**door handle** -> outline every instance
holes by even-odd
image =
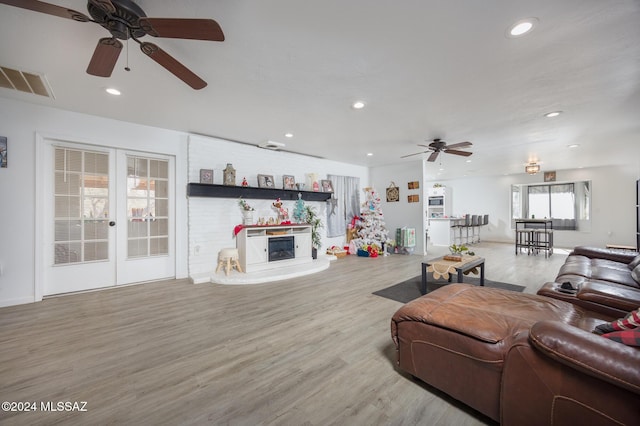
[[[114,221],[110,221],[109,223],[109,227],[110,226],[112,227],[116,225],[116,222]]]

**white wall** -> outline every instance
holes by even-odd
[[[554,246],[570,248],[579,245],[589,245],[604,246],[611,243],[635,246],[636,221],[635,198],[635,182],[639,177],[640,172],[637,163],[625,166],[600,167],[557,171],[556,182],[588,180],[592,181],[592,224],[590,232],[572,231],[554,231]],[[510,224],[510,188],[512,184],[543,183],[543,177],[541,173],[533,176],[524,174],[518,175],[467,178],[439,181],[437,182],[452,188],[453,214],[459,216],[466,214],[489,214],[489,227],[483,227],[481,236],[483,240],[492,241],[510,242],[514,240],[514,234]],[[426,182],[430,187],[436,182]]]
[[[361,187],[367,186],[369,181],[369,168],[285,152],[280,152],[262,149],[249,145],[196,135],[190,135],[188,153],[188,182],[199,182],[199,169],[214,169],[214,184],[222,184],[222,171],[230,162],[236,170],[236,184],[239,186],[245,176],[250,186],[257,187],[257,174],[274,175],[276,187],[282,187],[282,174],[294,175],[296,182],[305,182],[306,173],[317,173],[319,179],[326,179],[328,174],[359,177]],[[188,199],[189,223],[189,276],[196,282],[205,282],[215,270],[218,252],[222,248],[236,246],[233,230],[235,226],[242,223],[241,211],[238,205],[238,199],[191,197]],[[272,206],[273,200],[257,200],[247,199],[248,203],[255,208],[254,221],[259,217],[275,217],[276,213]],[[345,237],[326,238],[326,227],[320,230],[322,238],[322,250],[332,245],[344,246]],[[327,202],[305,202],[315,207],[326,226]],[[294,201],[285,201],[284,206],[292,215],[294,208]]]
[[[176,195],[178,202],[176,208],[176,274],[179,279],[187,276],[187,223],[186,202],[181,202],[186,196],[187,135],[179,132],[138,125],[0,98],[0,135],[8,137],[8,168],[0,169],[0,221],[2,232],[0,243],[0,306],[33,302],[35,297],[35,280],[41,265],[35,265],[35,223],[37,216],[35,212],[35,158],[36,134],[70,141],[116,148],[124,148],[171,155],[176,157]]]
[[[371,179],[372,185],[380,195],[381,201],[381,209],[384,216],[385,224],[389,232],[389,237],[394,240],[396,229],[404,227],[415,228],[416,232],[416,245],[414,253],[422,255],[425,242],[425,233],[423,219],[423,199],[422,168],[421,161],[371,168]],[[399,187],[400,197],[399,202],[386,202],[386,189],[390,186],[392,181]],[[420,188],[413,190],[408,190],[408,182],[419,181]],[[408,195],[419,195],[420,201],[416,203],[408,203]]]

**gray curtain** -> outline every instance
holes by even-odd
[[[327,178],[332,181],[334,192],[334,200],[327,201],[327,237],[338,237],[346,234],[347,225],[350,223],[353,217],[360,214],[359,178],[346,176],[328,175]]]

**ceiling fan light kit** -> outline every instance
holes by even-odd
[[[198,90],[206,87],[207,83],[181,63],[153,43],[138,40],[146,35],[162,38],[173,38],[212,41],[224,41],[225,37],[222,30],[216,21],[209,19],[151,18],[132,0],[89,0],[87,6],[90,17],[80,12],[37,0],[0,0],[0,4],[4,4],[82,22],[90,22],[97,23],[111,33],[111,37],[103,38],[99,40],[87,69],[88,74],[103,77],[110,77],[124,45],[119,40],[133,40],[139,44],[142,52],[194,89]]]

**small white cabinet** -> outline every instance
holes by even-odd
[[[294,224],[290,225],[264,226],[246,226],[236,235],[236,244],[239,254],[241,266],[245,272],[253,272],[312,262],[311,226],[306,224]],[[284,259],[278,256],[271,256],[275,259],[270,260],[269,251],[271,246],[278,246],[281,250],[283,237],[288,237],[292,238],[291,257]],[[270,244],[271,239],[277,240],[277,244]]]
[[[268,241],[266,236],[251,236],[253,237],[248,237],[249,241],[247,241],[245,252],[245,259],[246,265],[260,264],[267,262],[268,258],[268,247],[267,245]]]
[[[304,258],[311,257],[312,253],[311,234],[306,232],[300,232],[294,234],[295,238],[295,254],[296,258]]]

